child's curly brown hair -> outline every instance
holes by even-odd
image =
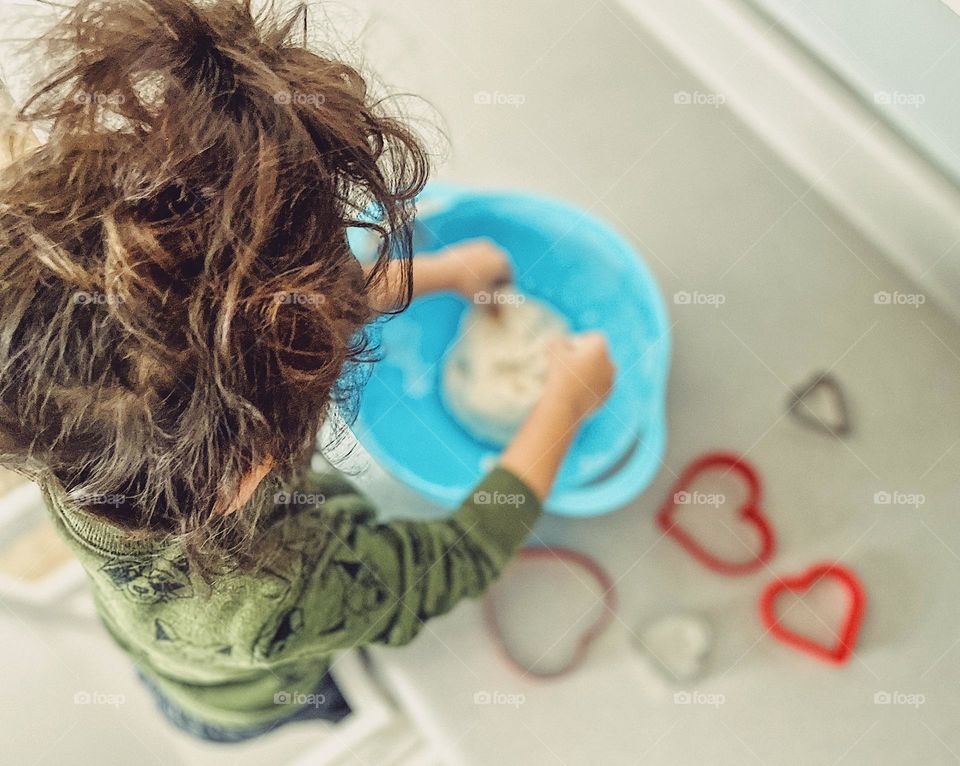
[[[254,16],[246,0],[81,0],[43,40],[51,57],[64,63],[29,100],[19,116],[48,129],[50,140],[3,171],[0,187],[0,460],[35,478],[57,479],[76,503],[135,534],[175,536],[197,560],[244,549],[257,530],[256,502],[240,513],[223,514],[245,475],[268,462],[287,478],[308,452],[331,406],[355,399],[355,374],[375,349],[365,328],[373,318],[367,294],[381,285],[389,258],[405,262],[402,290],[409,302],[412,202],[426,181],[429,162],[417,135],[384,111],[357,69],[294,44],[302,17]],[[383,241],[377,264],[366,273],[351,254],[345,235],[351,225],[376,229]]]

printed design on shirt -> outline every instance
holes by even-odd
[[[352,561],[335,561],[334,564],[345,584],[344,608],[350,615],[359,617],[368,615],[380,607],[390,595],[378,573],[362,562]]]
[[[284,548],[282,571],[275,565],[261,574],[269,578],[262,592],[273,601],[283,602],[297,595],[290,593],[294,583],[301,583],[307,572],[314,571],[322,551],[317,535],[318,530],[309,524],[297,525]],[[303,633],[305,626],[304,610],[299,606],[290,606],[276,613],[259,627],[253,642],[253,655],[261,659],[272,659],[291,646]],[[308,521],[302,517],[297,521]]]
[[[168,602],[173,599],[191,598],[194,594],[189,575],[189,566],[185,557],[181,555],[174,558],[159,556],[144,559],[140,558],[124,557],[111,559],[100,568],[127,599],[135,603],[149,605]]]
[[[253,643],[252,654],[259,659],[271,660],[305,642],[317,642],[319,646],[327,638],[332,648],[339,644],[339,637],[346,634],[356,625],[365,626],[371,612],[378,608],[391,596],[380,575],[369,564],[362,562],[352,549],[356,547],[357,535],[363,524],[373,519],[373,513],[367,508],[333,514],[323,505],[305,505],[281,521],[285,555],[281,573],[276,566],[270,573],[280,580],[299,584],[304,590],[295,595],[287,587],[276,599],[280,601],[295,601],[274,614],[260,626]],[[337,547],[332,559],[325,557],[331,544]]]
[[[415,613],[417,620],[421,624],[437,613],[446,611],[464,596],[480,594],[496,575],[496,567],[470,543],[466,531],[458,527],[453,528],[451,538],[444,540],[425,530],[421,525],[415,523],[403,526],[402,535],[410,554],[410,578],[405,588],[416,593],[398,593],[408,603],[409,609],[400,608],[394,616],[394,623]],[[383,631],[384,635],[391,633],[394,627],[392,623]],[[417,595],[416,604],[410,599],[409,595]],[[435,584],[439,579],[444,584],[438,589]]]
[[[308,590],[304,604],[287,608],[261,626],[254,641],[253,654],[261,659],[273,659],[302,640],[316,640],[331,639],[350,630],[354,624],[365,624],[371,612],[379,608],[390,595],[378,574],[367,565],[355,560],[334,559],[321,574],[321,584]],[[312,598],[320,599],[316,605],[311,603]]]
[[[177,654],[192,661],[209,661],[213,655],[231,656],[232,648],[230,644],[217,643],[201,644],[187,640],[168,622],[155,617],[154,624],[154,639],[159,642],[170,642]]]
[[[495,569],[470,545],[459,542],[444,545],[442,552],[442,563],[445,573],[446,582],[459,582],[460,591],[466,595],[477,595],[485,589],[487,583],[495,577]]]
[[[292,572],[282,573],[272,566],[261,570],[257,574],[258,585],[257,594],[272,601],[281,600],[287,596],[294,580],[298,573],[295,566]]]
[[[254,643],[254,654],[260,658],[272,659],[282,652],[300,635],[304,627],[303,610],[297,606],[282,611],[278,618],[269,621],[262,626],[258,633]]]

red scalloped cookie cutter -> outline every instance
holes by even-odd
[[[617,606],[617,596],[614,582],[608,573],[594,560],[582,553],[565,547],[538,546],[520,549],[515,558],[520,561],[546,559],[572,564],[587,572],[596,582],[600,590],[604,608],[595,623],[580,635],[570,660],[560,667],[543,670],[526,665],[514,656],[504,638],[498,622],[495,601],[492,590],[488,592],[483,602],[484,615],[488,630],[493,637],[500,652],[508,664],[522,675],[545,679],[558,678],[575,670],[585,661],[591,644],[604,633],[614,616]]]
[[[866,595],[861,582],[852,571],[837,563],[821,563],[813,566],[801,574],[777,579],[766,586],[760,598],[760,613],[763,624],[774,637],[784,643],[824,661],[835,664],[843,664],[852,655],[866,607]],[[808,637],[787,628],[782,624],[776,613],[775,604],[777,598],[785,592],[803,593],[809,590],[823,578],[831,578],[844,586],[850,596],[849,607],[836,643],[832,646],[821,644]]]
[[[691,555],[708,568],[723,575],[733,576],[751,573],[763,566],[774,554],[776,547],[776,539],[773,527],[767,517],[760,511],[761,485],[759,476],[753,466],[741,456],[726,452],[712,452],[701,456],[685,468],[657,515],[657,522],[664,532],[672,537]],[[757,531],[760,541],[760,550],[748,561],[733,562],[725,560],[712,553],[682,527],[674,517],[680,494],[686,491],[701,474],[710,470],[724,468],[739,475],[748,489],[748,495],[739,511],[739,518],[748,523]]]

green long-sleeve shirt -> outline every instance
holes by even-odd
[[[370,502],[340,476],[310,473],[301,489],[264,534],[281,534],[285,556],[276,556],[262,573],[226,575],[209,585],[193,573],[177,544],[138,540],[70,503],[60,487],[47,484],[43,492],[59,529],[89,575],[98,612],[115,640],[170,701],[188,714],[213,724],[238,729],[270,723],[291,713],[291,706],[278,703],[314,693],[337,651],[370,643],[398,646],[410,642],[428,618],[448,612],[460,599],[478,595],[490,584],[523,541],[540,512],[539,500],[519,478],[501,467],[490,473],[451,517],[440,521],[376,523]]]

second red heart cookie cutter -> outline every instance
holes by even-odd
[[[720,574],[731,576],[748,574],[762,567],[774,554],[776,547],[776,537],[772,526],[766,516],[760,511],[761,483],[759,476],[753,466],[740,456],[730,452],[711,452],[700,457],[686,467],[674,485],[669,496],[657,514],[657,523],[665,533],[671,536],[691,555],[706,567]],[[748,495],[740,510],[739,517],[749,522],[758,532],[760,539],[760,549],[751,560],[739,562],[732,562],[724,560],[712,553],[679,525],[674,516],[678,503],[678,498],[702,472],[723,467],[741,476],[748,488]]]
[[[760,598],[760,615],[765,628],[780,641],[829,663],[842,664],[852,655],[866,608],[866,595],[861,582],[852,571],[837,563],[821,563],[811,567],[804,572],[794,576],[779,578],[767,585]],[[836,643],[832,646],[823,645],[806,636],[788,629],[782,624],[776,613],[775,604],[777,597],[786,592],[806,592],[823,578],[832,578],[844,586],[850,596],[850,605]]]
[[[522,675],[543,679],[551,679],[563,676],[575,670],[585,661],[590,645],[603,634],[614,617],[617,606],[617,596],[614,582],[608,573],[594,560],[582,553],[565,547],[537,546],[520,549],[515,560],[522,561],[545,559],[572,564],[587,572],[595,581],[600,589],[603,603],[603,612],[594,624],[579,636],[571,659],[561,667],[543,670],[524,664],[511,651],[500,630],[493,591],[489,591],[483,601],[483,611],[488,630],[493,637],[500,652],[509,665]]]

